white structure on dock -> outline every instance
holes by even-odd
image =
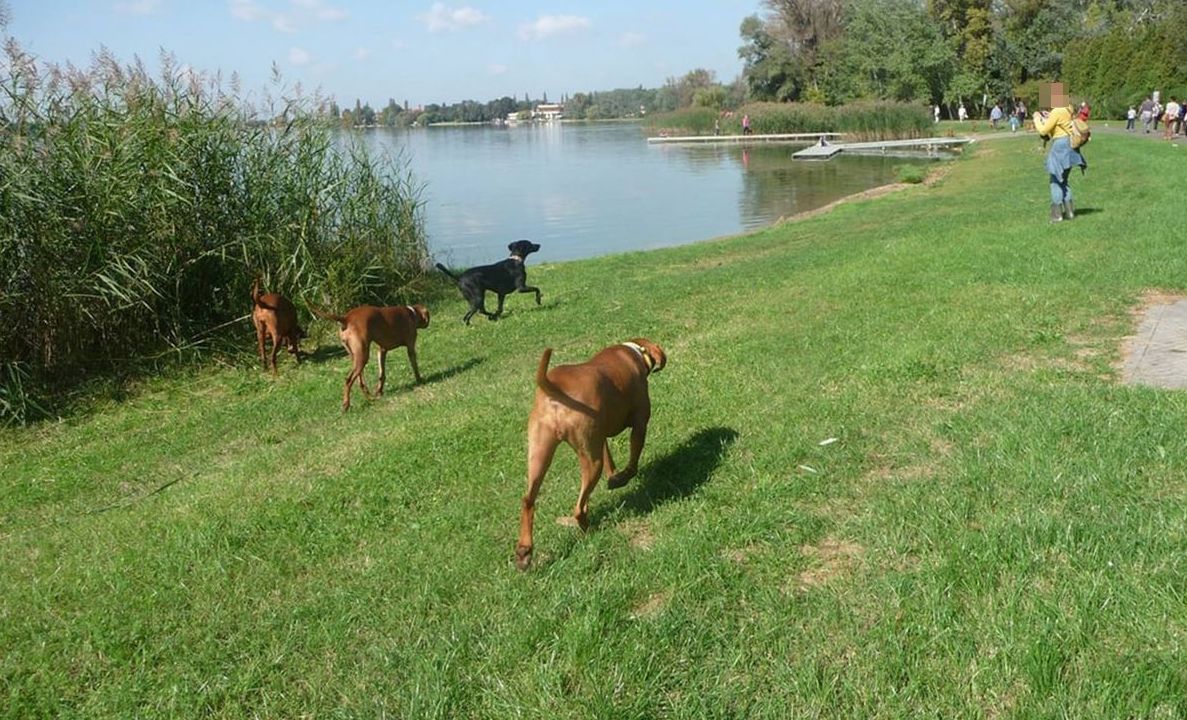
[[[941,147],[953,147],[972,142],[971,138],[942,138],[934,137],[930,138],[828,144],[823,142],[801,150],[792,155],[792,159],[826,160],[844,151],[861,152],[880,151],[884,153],[889,150],[922,148],[931,154]]]

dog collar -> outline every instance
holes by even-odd
[[[524,262],[524,258],[516,254],[511,254],[509,259],[511,259],[519,262],[522,263]]]
[[[638,344],[633,342],[628,341],[622,343],[622,345],[631,349],[641,357],[647,367],[649,375],[654,368],[656,363],[656,361],[645,348]]]

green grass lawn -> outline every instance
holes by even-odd
[[[1180,291],[1187,281],[1182,184],[1183,149],[1121,136],[1100,137],[1088,148],[1089,174],[1072,178],[1081,216],[1050,226],[1042,154],[1033,136],[983,144],[939,181],[749,235],[673,249],[530,268],[545,305],[514,295],[506,319],[463,327],[461,298],[438,304],[418,349],[427,384],[413,388],[403,353],[389,356],[389,395],[339,412],[346,359],[329,343],[299,369],[285,356],[275,380],[251,363],[143,382],[126,401],[0,438],[0,717],[770,717],[1183,717],[1187,706],[1187,394],[1120,386],[1114,366],[1144,290]],[[581,361],[603,346],[639,334],[667,349],[669,368],[652,378],[653,419],[639,477],[623,490],[594,492],[588,535],[551,521],[571,511],[578,485],[575,456],[563,446],[542,490],[532,571],[519,573],[513,563],[535,365],[544,346],[555,347],[554,364]],[[251,353],[255,337],[245,322],[242,344]]]

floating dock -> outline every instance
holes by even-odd
[[[941,147],[950,147],[957,146],[972,142],[971,138],[944,138],[935,137],[929,138],[867,142],[837,143],[830,144],[826,142],[808,147],[793,154],[792,159],[821,160],[826,160],[844,151],[857,152],[867,152],[878,151],[885,152],[889,150],[919,148],[932,152]]]
[[[648,143],[659,144],[727,144],[772,142],[797,143],[816,142],[822,138],[827,139],[842,137],[842,133],[817,132],[812,133],[725,135],[671,136],[659,136],[646,138]]]

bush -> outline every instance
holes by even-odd
[[[245,319],[251,282],[259,274],[265,288],[297,299],[306,294],[343,307],[363,301],[400,302],[413,299],[429,261],[417,189],[403,162],[370,157],[360,146],[341,151],[332,131],[292,101],[273,123],[258,122],[244,102],[190,72],[176,71],[166,56],[161,79],[151,78],[139,64],[125,68],[104,53],[89,70],[42,68],[9,41],[7,77],[0,77],[0,313],[0,421],[24,420],[46,403],[35,388],[106,371],[168,350],[201,350],[216,329]]]
[[[727,134],[741,134],[741,117],[750,115],[752,131],[757,134],[841,132],[856,140],[882,140],[921,137],[931,133],[933,121],[928,108],[911,104],[887,102],[860,102],[841,106],[828,106],[811,103],[751,103],[720,117],[721,131]],[[651,117],[647,129],[653,133],[663,131],[679,134],[709,134],[719,114],[705,109],[693,108]]]

